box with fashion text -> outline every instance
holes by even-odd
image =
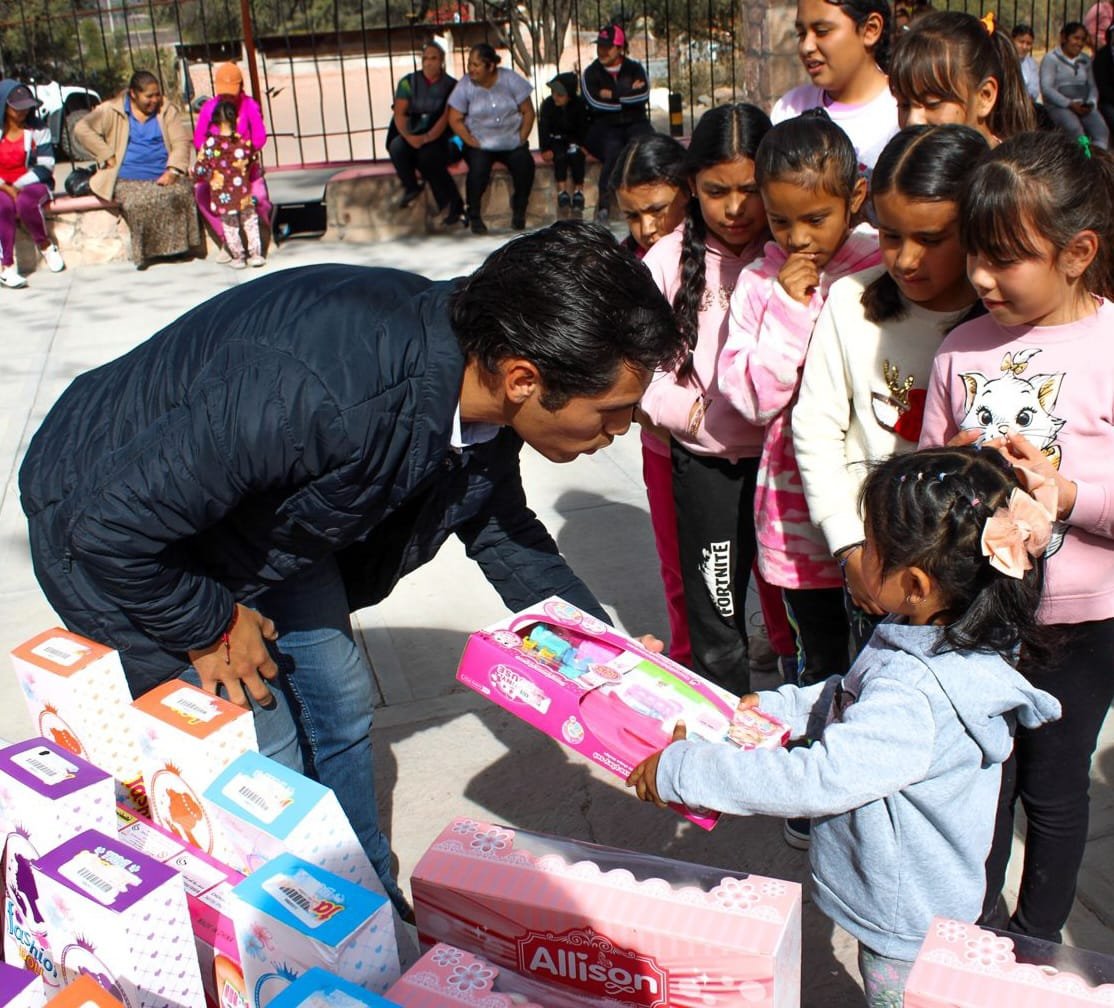
[[[36,858],[90,827],[109,833],[114,828],[116,793],[112,776],[44,737],[8,746],[0,751],[0,852],[3,856],[3,958],[10,963],[20,963],[40,974],[47,997],[60,988],[62,981],[56,958],[51,951],[50,942],[32,870]]]

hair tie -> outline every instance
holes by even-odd
[[[996,17],[995,12],[991,11],[979,19],[989,35],[993,35],[996,30]]]
[[[1087,158],[1091,160],[1092,154],[1092,145],[1091,138],[1085,134],[1077,136],[1077,142]]]

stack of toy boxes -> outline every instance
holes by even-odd
[[[136,738],[122,717],[131,699],[118,654],[111,649],[57,627],[39,634],[12,651],[13,666],[39,734],[112,774],[117,783],[117,799],[145,816],[149,815]]]
[[[116,836],[88,830],[39,857],[32,869],[52,950],[65,985],[83,973],[92,977],[108,992],[133,1008],[163,1008],[167,1005],[196,1006],[205,1002],[182,878],[172,869],[132,849]]]
[[[388,990],[387,997],[404,1008],[458,1008],[469,1005],[485,1008],[541,1008],[506,990],[500,984],[500,970],[488,961],[461,949],[438,942]]]
[[[659,654],[649,652],[645,647],[559,598],[552,598],[471,635],[461,658],[457,679],[587,758],[625,779],[640,762],[669,744],[677,720],[684,720],[689,737],[750,748],[782,745],[789,736],[785,726],[754,711],[747,715],[756,724],[743,733],[735,723],[738,698]],[[703,828],[713,828],[719,813],[676,807],[678,811]]]
[[[322,969],[311,968],[269,1003],[268,1008],[400,1008],[395,1002],[389,1001],[349,982],[342,980]]]
[[[185,888],[206,999],[210,1008],[239,1008],[248,1002],[233,922],[226,913],[232,890],[243,879],[243,875],[195,849],[181,843],[167,831],[120,808],[118,812],[119,837],[131,847],[173,868],[181,875]]]
[[[15,966],[0,962],[0,1004],[8,1008],[42,1008],[45,998],[44,988],[40,977],[35,973],[28,970],[20,969]]]
[[[906,985],[904,1004],[907,1008],[981,1008],[1004,1005],[1014,1008],[1081,1008],[1086,1005],[1114,1005],[1114,958],[1061,945],[938,917],[932,922]]]
[[[250,1004],[263,1008],[296,978],[313,967],[320,967],[342,979],[379,994],[386,990],[400,976],[390,901],[290,854],[282,854],[251,874],[233,890],[230,909],[235,925]]]
[[[46,1008],[124,1008],[124,1005],[88,976],[82,975],[47,1003]]]
[[[132,703],[133,724],[141,755],[142,765],[152,820],[179,836],[192,847],[210,855],[223,846],[213,836],[213,826],[203,807],[201,795],[238,755],[257,748],[252,712],[179,680],[172,680],[153,689]]]
[[[506,987],[548,1006],[581,1006],[609,998],[632,1006],[687,1008],[714,1004],[718,1008],[796,1008],[800,1002],[801,886],[776,879],[731,874],[722,870],[514,830],[460,818],[446,828],[419,861],[411,880],[422,946],[440,941],[480,955],[505,971]]]
[[[225,768],[202,794],[203,805],[226,848],[217,851],[218,858],[247,875],[285,851],[382,896],[384,888],[332,791],[318,782],[313,781],[256,752],[245,752]]]
[[[116,791],[111,776],[47,739],[35,739],[0,749],[0,850],[3,854],[4,894],[4,958],[10,963],[34,964],[34,969],[41,974],[47,995],[62,985],[56,949],[52,950],[32,871],[35,859],[90,826],[110,833],[114,828]]]

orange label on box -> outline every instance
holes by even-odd
[[[47,1002],[45,1008],[123,1008],[121,1002],[107,992],[87,975],[81,975],[76,980]]]
[[[245,715],[244,709],[182,680],[172,680],[158,686],[144,694],[132,703],[135,708],[197,738],[205,738]]]
[[[12,656],[61,676],[69,676],[109,654],[112,649],[99,644],[60,628],[53,628],[42,633],[20,645],[12,651]]]

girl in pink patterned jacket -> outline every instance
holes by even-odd
[[[827,118],[807,114],[775,125],[762,141],[756,156],[756,173],[773,239],[762,255],[741,273],[731,300],[728,338],[720,358],[720,387],[731,404],[749,423],[766,427],[757,480],[755,518],[759,571],[769,583],[781,587],[798,630],[799,680],[805,685],[848,671],[849,635],[839,568],[811,521],[793,450],[790,415],[812,329],[833,280],[880,263],[877,234],[867,226],[852,230],[851,221],[865,200],[866,184],[858,171],[855,149],[845,133]]]

